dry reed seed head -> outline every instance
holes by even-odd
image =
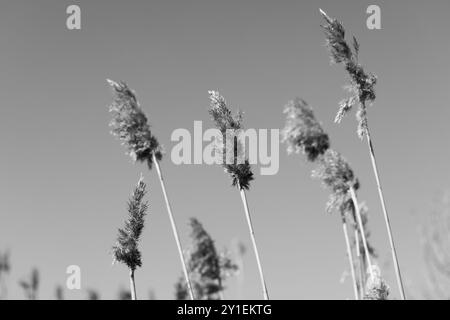
[[[367,104],[372,102],[376,99],[375,88],[377,77],[370,73],[365,72],[361,64],[358,63],[358,58],[360,45],[354,36],[353,39],[352,50],[345,39],[345,30],[340,22],[331,18],[321,11],[326,23],[322,26],[325,32],[326,40],[326,44],[329,50],[332,62],[344,64],[346,70],[350,77],[350,85],[353,96],[341,102],[340,107],[334,122],[340,122],[354,104],[358,103],[358,109],[357,118],[359,123],[357,132],[359,137],[362,138],[367,134],[367,117],[366,108]]]
[[[137,185],[134,190],[132,195],[128,202],[128,211],[129,215],[124,228],[118,230],[118,236],[116,244],[113,248],[113,263],[116,261],[121,262],[128,266],[132,270],[134,270],[142,265],[141,254],[138,248],[138,244],[144,225],[144,219],[149,205],[143,200],[146,193],[146,185],[141,177]]]
[[[284,112],[287,116],[285,128],[282,131],[282,141],[288,145],[287,148],[288,153],[298,153],[302,152],[306,156],[309,161],[314,161],[327,150],[330,146],[329,136],[324,131],[319,121],[315,118],[313,110],[304,100],[297,98],[289,102],[285,107]]]
[[[31,276],[31,285],[32,289],[36,291],[37,290],[39,286],[40,278],[38,269],[34,268],[33,268]]]
[[[217,253],[214,241],[198,220],[192,217],[190,220],[192,245],[187,252],[188,260],[188,265],[191,281],[195,290],[195,297],[198,299],[204,299],[208,300],[220,298],[219,292],[223,290],[223,283],[225,276],[232,273],[236,267],[228,257]],[[176,293],[177,299],[187,299],[187,291],[185,279],[181,278],[176,285]]]
[[[352,170],[349,164],[343,156],[337,152],[329,148],[319,159],[319,164],[313,172],[313,177],[320,179],[325,186],[329,188],[335,193],[347,193],[350,187],[353,187],[356,191],[359,187],[359,183]]]
[[[319,157],[319,164],[312,174],[313,178],[320,179],[325,187],[329,188],[331,192],[329,199],[326,206],[328,212],[330,213],[336,210],[342,214],[348,212],[352,207],[351,198],[348,191],[349,191],[350,186],[357,190],[359,189],[359,183],[347,161],[337,152],[329,148],[323,155]]]
[[[254,180],[253,172],[251,171],[251,167],[247,159],[244,164],[230,164],[229,166],[227,163],[224,167],[226,172],[230,174],[232,185],[238,187],[242,189],[248,190],[250,186],[250,181]]]
[[[322,10],[321,12],[323,17],[326,23],[322,27],[324,30],[326,37],[326,44],[330,51],[331,59],[332,63],[344,63],[352,58],[352,52],[350,48],[345,40],[345,30],[341,23],[336,19],[331,18],[326,15]]]
[[[249,189],[250,183],[254,178],[249,161],[246,159],[242,162],[238,160],[244,159],[245,155],[242,154],[242,146],[240,141],[236,138],[237,134],[242,128],[243,115],[239,111],[234,117],[225,100],[218,91],[209,91],[210,107],[209,112],[217,128],[221,131],[224,142],[215,147],[223,156],[223,166],[225,171],[230,175],[232,182],[232,186],[237,186],[242,190]],[[225,161],[231,157],[232,161]],[[229,142],[231,138],[233,142]]]
[[[118,300],[132,300],[132,295],[131,291],[127,289],[121,288],[119,291],[117,296]]]
[[[220,279],[220,273],[219,256],[215,247],[214,241],[204,228],[202,224],[195,218],[191,218],[190,221],[192,243],[189,252],[189,269],[198,273],[203,278],[209,278]]]
[[[237,130],[242,128],[241,126],[243,118],[242,112],[238,112],[234,117],[232,113],[228,107],[226,101],[223,96],[222,97],[218,91],[208,91],[209,96],[210,100],[210,106],[209,113],[214,121],[216,126],[221,132],[225,132],[227,130]]]
[[[175,300],[188,300],[189,294],[189,293],[185,278],[186,277],[182,276],[181,277],[180,276],[175,284]]]
[[[88,295],[87,299],[90,300],[100,300],[100,294],[95,290],[91,289],[87,289],[87,297]]]
[[[33,268],[30,275],[28,279],[19,281],[19,285],[24,289],[26,295],[29,300],[33,300],[37,299],[37,294],[39,287],[40,281],[40,277],[38,269],[34,268]]]
[[[367,282],[364,296],[364,300],[387,300],[389,293],[390,289],[384,280],[381,275],[381,271],[377,265],[372,265],[372,276],[368,271],[368,278]]]
[[[9,252],[6,252],[3,254],[0,253],[0,278],[2,274],[3,273],[9,273],[10,269],[9,254]]]
[[[112,88],[115,96],[113,102],[110,106],[109,110],[112,114],[112,118],[110,125],[112,128],[112,134],[118,138],[127,149],[129,154],[134,161],[146,162],[151,170],[153,163],[153,153],[158,160],[162,160],[163,151],[155,136],[152,135],[147,117],[141,108],[137,99],[134,91],[130,89],[125,82],[115,82],[111,80],[107,80],[109,84]]]

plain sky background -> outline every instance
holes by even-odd
[[[99,291],[102,298],[115,298],[120,287],[128,289],[128,273],[123,265],[112,266],[109,251],[126,216],[126,202],[142,171],[148,184],[150,209],[142,239],[143,267],[136,272],[138,296],[146,298],[150,289],[161,299],[173,299],[175,282],[182,272],[156,173],[139,164],[133,165],[118,141],[110,135],[108,107],[113,97],[105,79],[124,80],[135,90],[159,140],[169,153],[174,144],[170,140],[171,131],[178,128],[193,130],[193,120],[204,120],[204,128],[212,125],[208,115],[208,90],[218,89],[232,106],[245,111],[244,125],[248,128],[282,128],[284,124],[283,106],[297,95],[308,101],[330,135],[333,147],[349,160],[362,185],[359,197],[369,205],[371,240],[379,253],[378,261],[391,288],[392,297],[398,297],[387,238],[366,143],[358,140],[353,112],[340,126],[333,124],[338,102],[347,95],[343,88],[347,80],[342,66],[330,66],[319,14],[319,7],[343,22],[349,36],[353,34],[360,40],[360,61],[379,77],[376,102],[369,110],[369,120],[404,279],[410,293],[416,296],[425,280],[418,228],[430,210],[434,196],[449,186],[449,91],[450,51],[448,16],[450,4],[449,0],[431,1],[287,1],[240,0],[158,1],[30,1],[2,1],[0,8],[0,137],[0,250],[11,249],[12,272],[8,278],[9,298],[24,298],[23,292],[16,283],[37,266],[41,273],[40,298],[53,298],[56,284],[65,285],[67,265],[77,264],[82,268],[82,291],[65,292],[66,298],[82,299],[90,287]],[[280,170],[276,176],[255,176],[248,198],[269,291],[273,299],[352,299],[351,281],[340,281],[347,264],[339,216],[325,213],[328,191],[310,177],[312,167],[300,155],[286,156],[285,147],[280,145]],[[201,165],[175,166],[167,155],[161,163],[183,244],[189,244],[188,217],[196,216],[216,240],[218,248],[231,247],[237,238],[246,244],[244,297],[254,299],[262,297],[254,258],[239,194],[220,167]],[[81,5],[82,31],[66,30],[66,7],[72,4]],[[382,30],[368,30],[366,9],[371,3],[381,6]],[[236,278],[228,281],[227,298],[237,298]]]

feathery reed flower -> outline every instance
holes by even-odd
[[[232,179],[232,185],[237,186],[240,191],[241,198],[243,205],[251,239],[257,262],[264,299],[268,301],[269,297],[267,287],[265,281],[263,272],[255,237],[245,190],[249,189],[251,180],[253,180],[253,174],[247,158],[244,163],[239,163],[238,158],[240,161],[243,157],[241,143],[237,137],[236,132],[242,129],[242,113],[238,112],[237,115],[233,116],[223,96],[216,91],[209,91],[210,107],[209,112],[216,126],[222,134],[223,143],[216,149],[222,149],[224,160],[224,165],[225,171],[229,173]],[[227,160],[230,159],[230,151],[231,157],[234,161],[230,164]],[[232,141],[229,141],[231,136]]]
[[[117,242],[112,251],[113,255],[113,263],[117,261],[125,264],[130,269],[130,286],[133,300],[136,300],[136,290],[135,286],[134,273],[137,267],[141,267],[142,265],[141,253],[138,247],[138,243],[143,230],[146,212],[148,208],[148,203],[144,199],[146,192],[146,185],[143,180],[142,175],[131,197],[128,202],[128,211],[129,215],[124,228],[118,230],[118,235]]]
[[[189,253],[188,263],[189,269],[195,290],[196,298],[202,300],[213,300],[222,299],[222,293],[224,289],[223,282],[226,277],[236,272],[237,267],[224,253],[220,254],[217,252],[214,241],[198,220],[192,217],[190,220],[192,244]],[[187,296],[187,290],[184,279],[180,278],[176,285],[176,294],[177,300],[185,300]]]
[[[238,163],[238,159],[242,156],[242,146],[240,141],[238,141],[236,135],[242,128],[243,115],[240,111],[234,116],[227,106],[225,99],[216,91],[209,91],[210,103],[210,107],[209,112],[217,128],[222,133],[221,142],[219,141],[216,146],[216,151],[223,156],[223,165],[225,170],[230,176],[232,181],[232,185],[242,189],[248,190],[250,186],[250,182],[254,179],[252,171],[248,159],[245,159],[244,163]],[[227,159],[233,159],[232,163],[228,163]]]
[[[132,195],[128,202],[128,210],[129,216],[124,227],[118,230],[119,234],[118,233],[117,243],[113,248],[113,255],[114,261],[124,263],[129,269],[134,270],[138,267],[142,266],[141,254],[138,247],[138,243],[144,227],[145,217],[148,206],[148,202],[143,200],[146,193],[146,186],[142,176],[134,190]]]
[[[282,142],[284,142],[288,145],[287,149],[289,153],[295,152],[296,153],[302,152],[306,156],[309,161],[314,161],[327,150],[330,146],[329,136],[324,131],[321,125],[317,120],[314,115],[313,109],[302,99],[297,98],[289,102],[285,107],[284,113],[287,114],[287,118],[285,127],[282,131]]]
[[[88,289],[87,292],[87,299],[90,300],[100,300],[100,295],[96,290],[92,289]]]
[[[320,10],[323,17],[326,23],[322,26],[324,30],[326,38],[326,44],[330,52],[331,61],[337,64],[343,64],[350,77],[350,82],[348,89],[352,96],[342,101],[337,115],[335,121],[340,122],[353,105],[358,104],[357,118],[358,120],[358,134],[361,139],[367,134],[368,127],[367,120],[367,110],[366,112],[367,103],[373,102],[376,97],[374,88],[377,81],[377,77],[370,73],[365,72],[363,66],[358,63],[359,44],[354,36],[351,48],[345,38],[345,30],[341,23],[336,19],[331,18],[324,12]]]
[[[381,276],[381,272],[378,266],[372,265],[373,275],[368,278],[366,286],[366,291],[364,296],[364,300],[387,300],[389,293],[390,289]]]
[[[358,122],[358,128],[357,133],[360,138],[366,137],[370,156],[382,208],[390,245],[391,249],[391,253],[396,273],[397,282],[399,289],[401,298],[405,300],[405,294],[401,274],[390,223],[383,194],[373,145],[368,124],[367,109],[367,105],[372,103],[376,99],[375,88],[377,80],[376,76],[365,71],[362,65],[358,63],[358,58],[360,45],[354,36],[353,38],[352,49],[345,39],[345,29],[339,21],[328,16],[324,11],[319,9],[326,23],[322,26],[325,32],[327,46],[330,52],[332,62],[343,64],[350,78],[350,84],[348,88],[352,96],[340,103],[340,108],[335,119],[336,122],[340,122],[347,112],[351,109],[354,104],[358,103],[358,110],[356,114]]]
[[[134,161],[146,162],[151,170],[153,163],[153,159],[152,155],[154,154],[158,160],[162,160],[162,149],[156,137],[152,135],[147,117],[142,110],[137,99],[134,91],[130,89],[125,82],[115,82],[111,80],[107,80],[110,85],[113,89],[115,94],[114,100],[110,107],[113,118],[110,123],[112,130],[112,134],[116,136],[128,149],[128,153]]]
[[[10,265],[9,255],[9,251],[4,252],[6,253],[0,253],[0,300],[6,297],[7,293],[7,286],[5,281],[4,276],[9,273],[11,268]]]
[[[0,253],[0,278],[3,273],[9,273],[10,269],[9,254],[8,250],[7,252],[3,253],[5,254]]]
[[[33,268],[30,276],[29,279],[19,281],[19,284],[23,289],[28,300],[37,300],[40,281],[40,277],[38,269],[34,268]]]
[[[132,90],[123,82],[118,83],[111,80],[107,80],[115,95],[114,100],[110,108],[113,118],[110,124],[112,127],[112,134],[116,136],[128,148],[128,153],[135,161],[146,162],[150,170],[155,165],[160,183],[162,189],[169,218],[176,243],[184,274],[188,287],[191,299],[194,300],[194,296],[186,266],[184,259],[183,252],[176,225],[167,193],[159,162],[162,158],[162,148],[151,132],[147,117],[142,110],[137,99],[134,91]]]
[[[337,152],[331,149],[328,149],[319,160],[319,164],[312,174],[313,177],[321,180],[324,186],[328,187],[332,191],[327,206],[327,211],[330,212],[336,209],[340,211],[343,211],[351,205],[351,199],[349,195],[349,188],[359,189],[359,183],[352,170],[348,162]]]
[[[64,290],[62,286],[61,285],[57,285],[55,289],[55,296],[56,300],[64,300]]]

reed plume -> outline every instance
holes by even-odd
[[[328,134],[325,133],[319,121],[315,117],[312,107],[309,106],[306,101],[296,98],[288,103],[285,107],[284,112],[286,115],[286,124],[281,133],[283,142],[287,144],[287,150],[289,154],[294,153],[301,153],[306,156],[307,160],[313,162],[330,147],[330,140]]]
[[[119,300],[132,300],[132,292],[129,291],[129,290],[122,288],[120,288],[118,293],[117,298]]]
[[[87,292],[87,299],[90,300],[100,300],[100,295],[97,290],[92,289],[88,289]]]
[[[118,235],[116,244],[113,248],[113,262],[117,262],[124,263],[129,268],[130,276],[130,289],[133,301],[137,299],[136,292],[135,279],[134,275],[137,268],[142,266],[142,262],[141,253],[138,247],[138,245],[144,226],[145,218],[148,207],[148,202],[144,201],[144,197],[146,193],[146,185],[141,177],[137,185],[134,190],[132,195],[128,202],[128,211],[129,215],[124,227],[118,230]]]
[[[9,251],[4,252],[6,253],[0,253],[0,299],[3,299],[7,297],[7,288],[5,276],[9,273],[11,269],[10,262],[10,255]]]
[[[237,136],[242,127],[243,115],[239,112],[235,115],[233,115],[224,98],[216,91],[209,91],[210,106],[209,113],[216,126],[220,131],[222,135],[222,145],[218,145],[217,152],[223,152],[223,165],[225,170],[230,176],[232,181],[232,185],[237,187],[240,192],[241,198],[244,208],[251,239],[257,262],[264,299],[269,300],[268,292],[264,276],[257,246],[252,222],[249,210],[246,194],[246,190],[249,190],[250,183],[254,178],[248,159],[243,159],[242,146]]]
[[[55,291],[55,296],[56,300],[64,300],[64,290],[62,286],[61,285],[57,285],[59,286],[56,286]]]
[[[219,253],[216,248],[214,241],[198,220],[191,217],[190,222],[192,244],[188,251],[188,267],[195,293],[196,298],[200,300],[223,300],[224,280],[234,274],[237,270],[237,265],[233,263],[225,252]],[[183,278],[180,278],[176,285],[176,296],[177,300],[185,300],[187,296],[187,289]]]
[[[389,287],[381,276],[381,272],[378,266],[373,265],[372,270],[373,275],[369,276],[366,287],[365,295],[364,296],[364,300],[387,300],[389,293]]]
[[[30,275],[28,279],[19,281],[19,284],[22,288],[23,289],[28,300],[37,300],[38,298],[38,294],[40,282],[40,277],[38,269],[34,268],[33,268]]]
[[[155,165],[163,194],[168,214],[182,266],[185,279],[188,286],[190,297],[193,301],[194,296],[185,261],[183,251],[168,195],[159,162],[162,158],[163,154],[162,149],[156,137],[152,134],[148,120],[141,108],[137,99],[134,91],[130,89],[126,83],[122,82],[118,83],[111,80],[107,80],[113,90],[114,96],[114,100],[110,108],[113,117],[110,125],[112,128],[112,134],[118,138],[127,149],[128,154],[136,161],[147,163],[149,170]]]
[[[360,45],[354,36],[351,47],[345,39],[345,30],[343,26],[339,21],[328,16],[321,8],[320,12],[326,22],[323,26],[326,38],[326,43],[330,53],[331,61],[337,64],[343,64],[350,78],[350,83],[347,88],[352,96],[340,102],[340,107],[334,122],[340,122],[347,113],[356,105],[358,109],[356,115],[358,122],[358,136],[362,139],[366,136],[373,170],[377,185],[378,191],[390,244],[392,257],[395,267],[397,282],[399,288],[401,299],[405,300],[405,294],[391,226],[387,211],[379,175],[379,171],[377,166],[373,144],[369,129],[367,113],[367,106],[373,103],[376,97],[375,90],[375,86],[377,82],[377,77],[371,73],[365,71],[363,67],[358,61]]]

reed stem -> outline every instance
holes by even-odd
[[[382,207],[385,223],[387,229],[390,245],[392,257],[394,264],[397,282],[400,294],[402,300],[406,300],[405,295],[403,283],[396,251],[389,218],[386,207],[382,189],[380,181],[378,169],[377,165],[373,146],[372,141],[368,127],[366,129],[366,134],[372,166],[376,181],[379,196]]]
[[[353,284],[353,288],[355,297],[355,300],[359,300],[359,297],[357,285],[355,271],[354,266],[354,262],[350,244],[347,228],[347,225],[346,220],[344,216],[342,216],[342,221],[344,236],[346,244],[347,254],[348,257],[351,274]]]
[[[131,299],[133,300],[137,300],[136,289],[135,285],[134,270],[130,270],[130,285]]]
[[[172,228],[174,237],[177,245],[178,251],[182,266],[185,279],[187,284],[188,290],[191,300],[195,300],[191,282],[189,276],[187,269],[186,263],[184,258],[182,246],[179,237],[175,221],[173,216],[171,207],[166,190],[164,181],[158,161],[154,153],[153,152],[152,158],[153,156],[153,161],[157,170],[158,175],[165,201],[168,214]]]
[[[260,276],[261,283],[263,290],[264,301],[265,300],[269,300],[269,297],[267,288],[264,276],[257,246],[256,242],[255,235],[248,206],[245,190],[241,188],[240,189],[240,185],[238,185],[240,192],[241,197],[244,207],[247,221],[250,234],[254,251],[255,253],[257,264]]]
[[[366,238],[364,230],[364,228],[361,217],[359,207],[356,196],[356,192],[352,186],[348,189],[351,195],[352,201],[354,205],[357,221],[359,228],[360,234],[363,242],[364,250],[366,258],[368,265],[370,276],[373,277],[374,275],[371,261]]]
[[[359,237],[359,232],[357,226],[354,231],[354,235],[355,239],[356,249],[358,265],[358,271],[360,280],[359,287],[360,297],[362,298],[364,297],[365,279],[365,274],[364,259],[361,255]]]

